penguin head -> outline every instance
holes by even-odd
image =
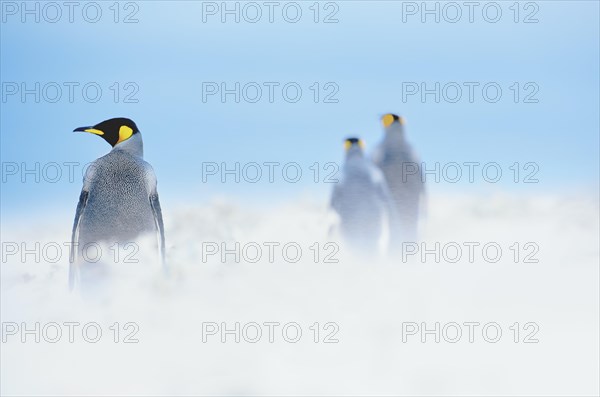
[[[403,126],[405,122],[403,118],[395,114],[389,113],[384,115],[381,119],[383,126],[387,129],[395,125],[399,126]]]
[[[358,138],[352,137],[348,138],[344,141],[344,146],[346,153],[346,157],[353,155],[358,155],[362,156],[365,145],[364,146],[364,141]]]
[[[111,118],[93,126],[75,128],[74,132],[86,132],[98,135],[104,139],[113,147],[120,143],[129,139],[135,134],[140,133],[136,125],[131,119],[125,118]]]

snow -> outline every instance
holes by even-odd
[[[332,217],[323,203],[300,200],[269,210],[226,200],[164,208],[170,276],[165,280],[156,261],[142,256],[140,263],[112,265],[112,286],[101,298],[67,290],[68,250],[54,263],[7,254],[8,243],[67,243],[72,215],[55,214],[17,226],[11,221],[2,224],[1,311],[2,316],[1,395],[222,395],[226,394],[301,395],[597,395],[599,391],[599,254],[598,197],[589,196],[495,194],[476,196],[442,195],[430,198],[428,215],[423,228],[425,248],[454,244],[494,242],[504,250],[498,263],[487,262],[479,253],[471,264],[465,252],[457,263],[414,255],[401,262],[352,257],[342,245],[335,256],[339,263],[324,263]],[[408,324],[425,322],[428,329],[456,322],[464,333],[458,342],[434,341],[434,335],[406,335]],[[262,259],[255,263],[217,255],[202,256],[203,251],[225,242],[230,250],[236,242],[247,249],[246,260],[255,246],[265,247]],[[49,343],[52,333],[36,343],[32,334],[22,343],[22,322],[29,330],[36,324],[57,323],[64,334],[57,343]],[[220,333],[209,335],[207,331],[224,322],[229,330],[238,322],[249,332],[236,343],[231,333],[222,344]],[[96,322],[103,333],[97,344],[85,341],[81,333],[82,325]],[[296,264],[286,259],[278,248],[291,241],[302,248],[302,256]],[[503,334],[497,343],[486,342],[481,331],[484,324],[497,323]],[[303,333],[298,343],[286,342],[281,331],[284,325],[296,323]],[[524,263],[524,244],[528,242],[540,248],[533,256],[539,263]],[[133,328],[124,329],[125,323],[136,323],[138,343],[122,343]],[[66,322],[78,322],[73,343],[68,342]],[[536,323],[535,344],[522,341],[534,328],[524,328],[525,323]],[[280,243],[270,264],[264,242]],[[464,322],[479,322],[470,344]],[[514,262],[513,242],[521,243],[519,262]],[[513,342],[512,324],[519,322],[519,343]],[[278,322],[270,344],[267,322]],[[119,343],[115,343],[111,325],[119,322]],[[258,342],[250,343],[256,329],[257,323],[263,334]],[[335,344],[322,341],[338,327]],[[319,322],[318,344],[310,326]],[[317,264],[311,245],[320,242]],[[13,322],[20,328],[14,336],[9,331]],[[286,337],[294,338],[293,326]]]

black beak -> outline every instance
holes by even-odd
[[[89,127],[80,127],[73,130],[73,132],[85,132],[85,130],[91,129],[94,127],[90,126],[87,126]]]

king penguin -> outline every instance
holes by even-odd
[[[133,242],[142,235],[154,232],[157,237],[160,258],[164,269],[165,244],[163,220],[157,190],[157,180],[151,165],[143,160],[143,144],[141,134],[133,120],[125,118],[113,118],[92,126],[76,128],[73,132],[86,132],[100,136],[112,146],[112,150],[107,154],[97,159],[87,168],[84,178],[83,185],[76,211],[72,232],[69,277],[69,283],[71,290],[83,267],[93,265],[82,260],[82,250],[88,244],[104,243],[108,244]]]
[[[350,248],[361,254],[367,254],[371,256],[378,256],[386,223],[385,218],[389,219],[394,215],[393,203],[383,174],[364,154],[364,142],[357,138],[347,138],[344,143],[346,154],[341,176],[339,180],[334,187],[331,199],[331,207],[339,215],[341,236]]]
[[[394,114],[385,114],[381,120],[385,133],[382,143],[376,149],[372,157],[374,162],[382,171],[388,184],[397,212],[397,223],[392,226],[391,237],[392,244],[396,245],[408,241],[415,241],[417,237],[418,221],[421,202],[424,196],[425,190],[421,164],[406,139],[404,127],[405,123],[403,118]]]

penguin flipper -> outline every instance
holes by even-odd
[[[340,198],[341,194],[340,187],[340,182],[339,182],[334,185],[331,196],[329,206],[330,204],[330,208],[337,212],[339,211]]]
[[[384,177],[378,184],[377,189],[377,193],[387,213],[388,218],[391,228],[397,228],[400,222],[400,217],[392,196],[392,194],[386,181]]]
[[[377,167],[381,167],[383,160],[384,154],[382,145],[378,145],[373,151],[371,155],[371,160]]]
[[[76,253],[76,249],[75,245],[78,241],[79,227],[82,214],[86,206],[88,200],[89,192],[84,189],[82,189],[76,211],[72,232],[70,251],[69,272],[69,289],[73,290],[77,271],[75,261]]]
[[[158,236],[160,247],[160,253],[162,265],[165,272],[167,271],[165,256],[165,245],[164,226],[160,204],[158,194],[154,193],[149,196],[149,199],[153,213],[155,222],[157,228]]]

